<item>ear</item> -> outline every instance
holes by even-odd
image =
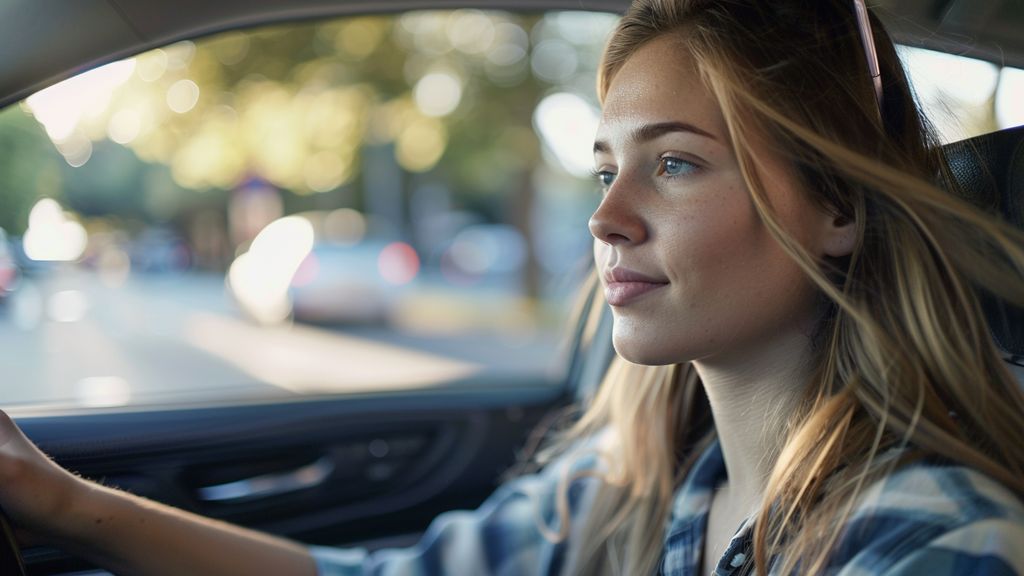
[[[856,221],[833,212],[824,216],[826,217],[823,239],[822,250],[825,255],[836,258],[848,256],[852,253],[856,245],[857,237],[857,230]]]

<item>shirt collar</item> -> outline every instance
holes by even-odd
[[[703,452],[694,464],[680,488],[676,492],[665,538],[665,549],[660,572],[666,576],[688,575],[696,572],[703,549],[708,514],[715,489],[728,478],[720,443],[715,439]],[[732,576],[749,573],[751,564],[751,544],[753,525],[752,519],[748,517],[737,530],[721,558],[710,559],[704,566],[715,566],[714,576]]]
[[[682,485],[676,492],[669,521],[669,529],[667,534],[671,534],[679,528],[705,516],[708,512],[715,489],[727,479],[726,469],[724,459],[719,441],[715,438],[697,459]]]

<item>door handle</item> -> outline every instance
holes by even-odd
[[[289,471],[272,473],[226,483],[197,488],[198,498],[205,502],[228,503],[239,501],[279,496],[316,487],[324,483],[336,468],[332,458],[325,456],[309,464]]]

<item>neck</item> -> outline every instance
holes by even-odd
[[[706,390],[728,475],[728,491],[735,503],[754,512],[761,502],[769,477],[786,437],[788,417],[797,409],[809,380],[811,371],[811,355],[810,340],[805,333],[795,331],[771,339],[758,350],[744,350],[744,357],[737,359],[715,359],[695,361],[694,365]]]

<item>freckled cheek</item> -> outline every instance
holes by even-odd
[[[672,240],[665,245],[669,252],[666,256],[673,263],[674,273],[688,286],[698,285],[714,291],[717,285],[733,281],[735,274],[747,270],[760,249],[765,231],[751,208],[747,209],[742,203],[720,204],[714,209],[691,212],[678,220],[678,224],[672,232]]]

